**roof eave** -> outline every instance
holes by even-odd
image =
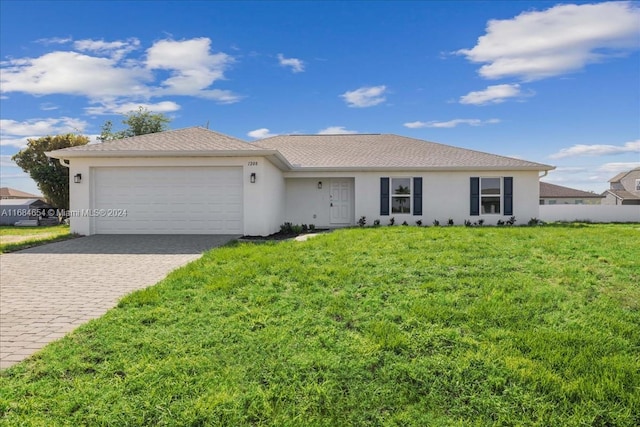
[[[556,168],[548,165],[532,166],[442,166],[431,166],[427,167],[411,166],[387,166],[383,167],[357,166],[333,167],[308,167],[293,165],[291,172],[343,172],[348,171],[359,172],[378,171],[382,172],[389,171],[475,171],[548,171]]]
[[[613,195],[615,197],[620,200],[624,200],[624,197],[621,196],[617,194],[609,189],[607,190],[605,190],[605,192],[603,194],[603,197],[606,197],[606,195],[604,195],[606,193]]]
[[[68,160],[76,158],[150,158],[159,157],[163,158],[170,157],[267,157],[277,167],[283,170],[290,170],[294,167],[276,150],[225,150],[203,151],[199,150],[189,151],[150,151],[146,150],[128,151],[71,151],[57,150],[44,153],[49,157],[61,160]]]

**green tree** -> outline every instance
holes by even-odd
[[[107,141],[152,133],[161,132],[167,130],[170,119],[161,113],[152,113],[145,108],[140,106],[137,111],[132,111],[126,114],[122,122],[127,127],[123,130],[113,132],[113,122],[107,121],[102,127],[101,134],[97,139],[102,142]]]
[[[13,156],[12,160],[21,168],[29,174],[49,203],[58,208],[69,209],[69,169],[61,164],[59,160],[47,157],[45,152],[71,147],[86,145],[89,141],[88,137],[69,133],[65,135],[47,136],[36,139],[28,139],[27,147]]]

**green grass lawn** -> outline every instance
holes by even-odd
[[[40,226],[30,227],[0,226],[0,253],[11,252],[25,248],[66,239],[73,237],[70,233],[69,225],[57,225],[55,226]]]
[[[398,426],[536,425],[543,426],[635,426],[640,425],[640,224],[525,227],[388,227],[342,230],[301,242],[238,244],[210,251],[199,260],[172,273],[160,284],[125,297],[117,307],[48,347],[34,357],[3,372],[0,377],[0,423],[7,425]]]

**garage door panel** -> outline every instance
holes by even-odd
[[[98,217],[94,219],[95,232],[99,234],[122,234],[126,233],[153,234],[243,234],[243,222],[242,169],[238,167],[213,168],[209,167],[181,167],[167,168],[142,167],[138,168],[94,168],[95,193],[94,209],[127,209],[127,215],[123,217]]]

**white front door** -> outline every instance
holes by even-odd
[[[352,187],[351,180],[343,179],[335,179],[331,181],[331,191],[330,195],[331,207],[331,224],[352,224]]]

